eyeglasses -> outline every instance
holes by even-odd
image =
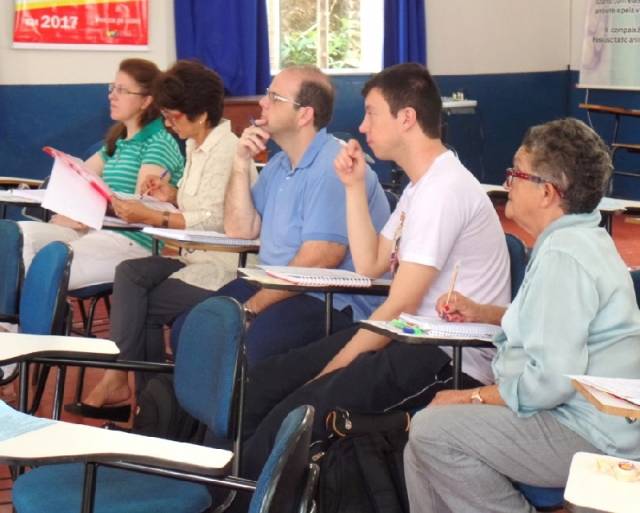
[[[115,93],[120,96],[121,95],[133,95],[146,96],[149,94],[142,92],[135,92],[130,90],[123,86],[114,84],[113,82],[108,85],[108,93]]]
[[[565,197],[564,196],[564,192],[559,189],[557,185],[556,185],[550,181],[538,176],[528,173],[519,170],[515,168],[508,168],[506,171],[506,177],[504,183],[505,188],[511,189],[513,183],[513,179],[517,178],[529,181],[537,184],[541,184],[548,183],[554,187],[561,198]]]
[[[178,120],[182,118],[185,114],[181,112],[177,112],[173,113],[165,109],[160,109],[160,112],[164,119],[172,125],[175,125]]]
[[[278,94],[274,92],[267,88],[265,92],[265,96],[269,99],[269,101],[273,103],[280,102],[286,103],[287,102],[292,104],[298,107],[302,107],[302,104],[294,100]]]

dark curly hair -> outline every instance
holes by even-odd
[[[610,152],[603,140],[586,124],[574,118],[566,118],[531,127],[525,135],[521,146],[532,156],[532,167],[536,174],[553,184],[563,193],[562,208],[567,214],[587,213],[594,210],[605,193],[613,169]]]
[[[180,60],[165,72],[161,73],[153,84],[152,94],[156,105],[161,109],[176,110],[185,114],[189,120],[193,121],[204,113],[207,113],[207,123],[210,128],[218,125],[222,116],[224,105],[224,86],[221,77],[214,71],[196,61]]]

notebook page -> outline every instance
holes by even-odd
[[[460,323],[448,322],[436,317],[417,316],[409,314],[401,313],[400,319],[409,323],[414,324],[427,332],[433,336],[449,337],[453,338],[457,337],[468,338],[491,341],[495,335],[501,331],[501,327],[489,324],[475,323]]]

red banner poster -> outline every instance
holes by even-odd
[[[13,48],[56,48],[122,50],[145,50],[148,46],[148,0],[15,0],[15,11],[13,41]]]

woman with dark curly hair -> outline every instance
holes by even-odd
[[[405,471],[412,512],[535,512],[534,508],[513,485],[513,481],[544,487],[564,487],[573,455],[579,451],[605,453],[626,458],[640,458],[640,429],[626,420],[599,412],[574,390],[568,375],[590,375],[640,379],[640,318],[631,277],[611,238],[601,226],[597,208],[613,168],[606,145],[589,127],[576,119],[564,119],[531,128],[514,157],[514,168],[508,169],[505,185],[510,192],[505,214],[536,238],[523,283],[509,308],[479,304],[456,292],[449,301],[442,296],[436,305],[440,314],[450,321],[500,324],[503,330],[493,341],[498,350],[492,365],[496,384],[468,390],[440,391],[428,407],[414,417],[405,454]]]

